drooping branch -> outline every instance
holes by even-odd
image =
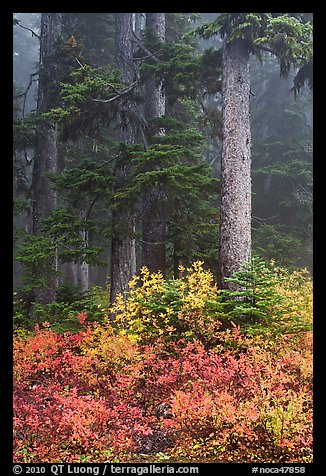
[[[258,45],[258,49],[262,50],[262,51],[270,53],[272,55],[277,57],[278,55],[277,51],[264,45],[260,44]],[[306,58],[304,56],[298,55],[296,59],[302,61],[306,61]]]

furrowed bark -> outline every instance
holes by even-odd
[[[223,61],[223,135],[221,166],[221,212],[220,235],[219,274],[219,287],[232,289],[232,283],[227,283],[224,278],[231,277],[234,272],[239,271],[242,265],[249,262],[251,257],[251,142],[250,119],[250,69],[249,54],[241,40],[225,46]]]
[[[57,198],[56,193],[53,189],[50,178],[45,174],[57,171],[57,126],[53,123],[46,123],[41,126],[35,147],[33,173],[31,190],[33,199],[32,202],[32,232],[35,236],[41,234],[41,226],[43,221],[56,206],[57,202]],[[57,41],[61,34],[62,13],[43,13],[41,19],[40,56],[40,67],[37,112],[42,113],[47,111],[55,105],[55,96],[51,90],[53,82],[57,74],[56,69],[56,64],[53,58]],[[57,256],[54,256],[53,261],[49,267],[49,272],[46,277],[47,281],[47,286],[40,289],[35,289],[35,302],[45,304],[53,301],[57,286]]]

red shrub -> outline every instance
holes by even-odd
[[[182,341],[166,346],[163,340],[158,340],[155,346],[140,346],[122,335],[114,335],[107,329],[86,324],[78,334],[59,335],[48,329],[40,330],[28,340],[17,338],[14,343],[14,430],[15,462],[54,462],[93,461],[140,461],[139,453],[148,452],[148,460],[157,461],[155,453],[162,452],[173,461],[208,461],[305,462],[311,460],[312,426],[311,351],[304,339],[294,348],[288,341],[286,351],[283,345],[274,345],[273,351],[251,344],[236,350],[206,350],[198,340],[187,344]],[[243,346],[243,336],[234,328],[233,339]]]

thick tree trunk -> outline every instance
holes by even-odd
[[[35,236],[41,233],[40,229],[43,221],[56,206],[57,200],[56,194],[52,187],[50,179],[46,174],[57,171],[57,128],[55,124],[48,123],[43,125],[40,129],[37,141],[35,147],[34,164],[31,190],[33,198],[32,221],[32,232]],[[38,97],[37,108],[38,114],[47,111],[55,105],[55,101],[52,90],[52,86],[56,76],[56,65],[52,55],[55,51],[55,44],[61,33],[61,13],[42,13],[41,22],[40,59],[40,67]],[[57,256],[55,256],[49,268],[49,272],[47,277],[47,287],[35,290],[35,301],[44,304],[51,302],[54,298],[57,286]]]
[[[250,68],[249,55],[243,42],[239,41],[225,46],[223,61],[223,136],[221,170],[221,210],[219,270],[219,285],[223,288],[232,288],[231,284],[225,282],[225,278],[230,276],[240,269],[242,265],[250,261],[251,255],[251,142],[250,119]]]
[[[160,194],[163,201],[166,198],[158,188],[146,194],[143,201],[143,223],[142,264],[148,267],[151,272],[161,271],[164,276],[166,275],[166,255],[165,251],[166,231],[166,225],[164,218],[160,212],[159,205],[157,205],[156,200],[160,200]]]
[[[43,221],[55,207],[57,199],[56,194],[52,187],[50,179],[45,175],[49,172],[56,172],[57,159],[57,133],[56,126],[52,124],[44,126],[39,132],[39,135],[35,146],[32,184],[33,200],[32,230],[34,234],[38,234]]]
[[[113,209],[112,219],[113,223],[113,233],[111,249],[111,302],[114,302],[118,293],[124,295],[128,290],[128,283],[136,271],[135,230],[135,213],[130,205]],[[132,82],[134,78],[134,73],[132,55],[132,43],[131,39],[132,17],[132,13],[116,13],[116,65],[121,70],[121,79],[127,82]],[[131,102],[126,101],[118,113],[119,131],[119,140],[128,144],[132,144],[136,142],[136,129],[132,117],[133,107]],[[131,174],[131,165],[124,159],[120,160],[118,159],[115,166],[115,186],[116,190],[123,189]]]
[[[163,116],[165,113],[165,94],[163,84],[161,81],[158,85],[155,80],[148,80],[145,86],[145,116],[148,121],[154,118]],[[161,41],[165,41],[165,13],[146,13],[146,27],[150,30],[152,34],[156,35]],[[164,131],[161,132],[164,134]]]
[[[143,229],[142,264],[147,266],[151,272],[157,272],[159,269],[165,276],[166,272],[166,254],[165,250],[166,232],[166,228],[165,217],[161,206],[164,199],[164,194],[159,187],[154,187],[143,195]],[[149,80],[145,86],[145,119],[150,122],[154,118],[163,116],[165,113],[165,94],[162,82],[158,84],[153,80]],[[146,26],[154,34],[158,36],[161,41],[165,41],[165,13],[146,13]],[[162,129],[159,134],[164,135],[164,130]]]

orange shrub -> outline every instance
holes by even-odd
[[[141,345],[123,334],[115,334],[111,327],[84,323],[84,328],[76,334],[59,335],[44,327],[28,338],[16,337],[14,344],[14,461],[34,463],[43,462],[97,462],[104,461],[133,462],[166,460],[180,462],[230,461],[235,462],[308,462],[312,460],[312,391],[311,336],[307,334],[295,338],[288,336],[281,342],[269,342],[245,336],[236,327],[226,335],[237,344],[234,350],[229,346],[207,350],[200,341],[187,342],[183,340],[166,345],[162,338],[149,345]]]

